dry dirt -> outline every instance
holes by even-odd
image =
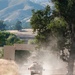
[[[29,36],[33,37],[37,34],[32,32],[34,31],[31,29],[22,29],[21,31],[15,30],[7,30],[7,32],[13,33],[17,35],[22,37],[23,36],[27,36],[25,37]]]
[[[0,59],[0,75],[19,75],[18,67],[16,63],[14,61],[10,60]]]

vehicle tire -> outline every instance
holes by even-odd
[[[33,71],[32,73],[31,71],[31,75],[34,75]]]

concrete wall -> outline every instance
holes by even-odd
[[[36,46],[35,45],[23,44],[14,44],[14,46],[4,46],[4,59],[6,59],[11,60],[9,59],[14,60],[15,60],[15,50],[34,50]]]
[[[4,59],[13,60],[15,59],[15,47],[13,46],[4,46]]]

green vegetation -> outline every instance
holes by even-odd
[[[0,58],[2,58],[4,53],[4,51],[2,47],[0,47]]]
[[[32,13],[33,13],[30,21],[32,22],[30,22],[34,32],[38,31],[37,32],[37,34],[36,39],[38,44],[40,44],[40,46],[44,44],[45,44],[47,47],[50,42],[50,37],[57,37],[57,39],[60,35],[60,39],[58,39],[58,45],[60,50],[62,50],[64,48],[65,44],[66,43],[68,38],[67,37],[68,32],[67,31],[67,23],[63,17],[61,17],[55,16],[54,12],[53,11],[53,15],[51,11],[52,11],[50,8],[49,4],[47,7],[46,5],[46,8],[42,10],[36,10],[38,11],[33,10]],[[46,44],[44,43],[47,42]],[[63,40],[60,40],[61,39]],[[66,45],[67,47],[67,44]]]
[[[0,58],[2,58],[4,53],[3,52],[3,48],[1,48],[5,45],[13,45],[15,43],[24,43],[24,41],[19,39],[17,36],[8,32],[0,31]]]
[[[28,39],[28,44],[36,44],[37,42],[37,40],[35,39],[30,39],[29,41]]]
[[[23,43],[23,40],[21,40],[15,35],[8,32],[0,31],[0,46],[9,45],[13,45],[15,43]]]
[[[15,24],[15,29],[19,31],[22,29],[22,22],[21,21],[17,21],[16,26]]]
[[[75,53],[75,0],[52,0],[55,5],[55,8],[52,12],[51,14],[51,10],[49,6],[47,6],[44,10],[40,10],[34,11],[33,9],[31,20],[31,25],[33,29],[34,32],[37,31],[37,35],[36,38],[38,41],[38,43],[45,43],[46,41],[46,46],[49,44],[47,43],[51,41],[47,38],[52,37],[56,37],[58,38],[57,45],[60,51],[61,49],[62,53],[62,58],[65,60],[67,60],[63,58],[65,56],[64,51],[65,48],[68,49],[69,54],[70,52],[69,58],[67,58],[68,63],[69,61],[68,68],[68,75],[73,75],[73,68],[74,60],[75,58],[73,58]]]
[[[4,24],[4,21],[0,20],[0,31],[1,31],[5,30],[6,24]]]
[[[37,34],[36,39],[39,41],[36,41],[40,43],[45,41],[45,42],[49,40],[47,40],[49,36],[48,36],[50,33],[50,29],[47,28],[50,23],[51,19],[52,19],[50,6],[47,6],[45,9],[41,10],[36,10],[38,11],[32,10],[32,16],[30,22],[34,32],[37,31]]]
[[[70,33],[68,34],[67,34],[69,38],[70,44],[68,45],[69,49],[68,49],[70,53],[69,59],[68,62],[69,60],[68,65],[68,74],[66,75],[73,75],[73,71],[74,63],[75,57],[74,59],[75,55],[74,57],[75,53],[75,0],[62,0],[64,1],[60,0],[53,0],[54,3],[56,8],[55,12],[58,14],[55,16],[63,17],[67,23],[68,24],[67,28],[69,29],[66,31]],[[69,48],[69,46],[70,46],[70,47]]]

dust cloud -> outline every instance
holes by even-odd
[[[57,41],[55,40],[51,41],[51,42],[49,46],[45,48],[46,47],[42,47],[41,49],[34,50],[30,52],[32,54],[28,57],[27,58],[26,60],[24,56],[24,59],[21,61],[23,61],[22,65],[20,62],[19,65],[19,69],[20,75],[30,75],[30,70],[27,69],[33,64],[33,62],[37,61],[35,62],[37,62],[43,66],[44,72],[43,70],[43,75],[62,75],[60,74],[65,75],[67,74],[67,63],[63,62],[60,58],[59,56],[59,52],[58,52],[53,49],[57,49],[57,42]]]

